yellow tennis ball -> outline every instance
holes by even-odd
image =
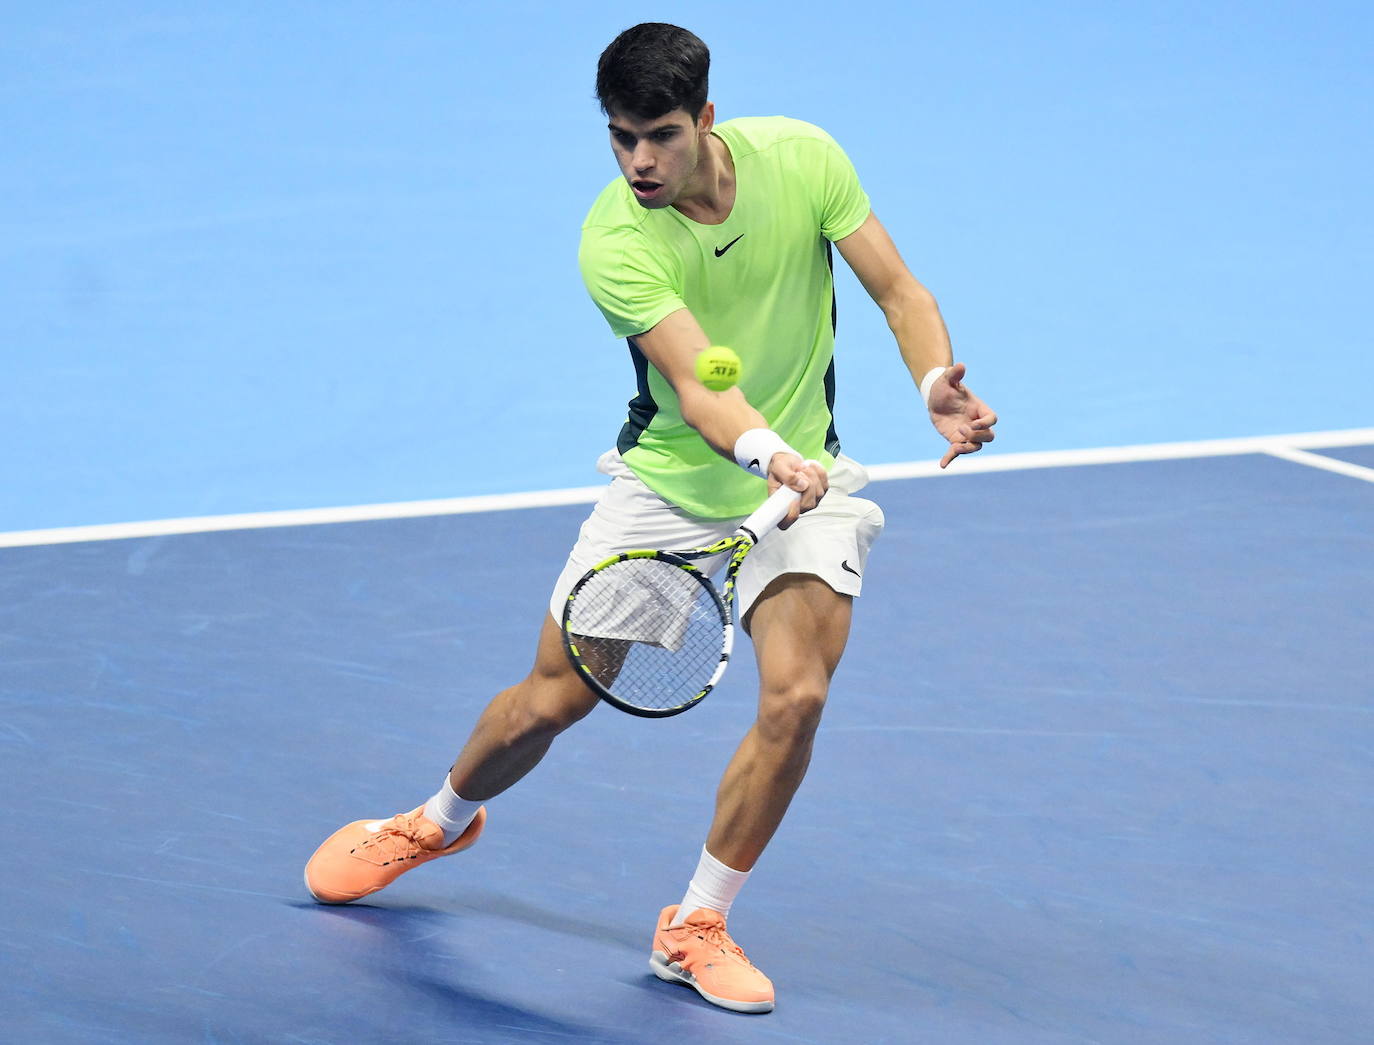
[[[741,378],[741,360],[731,348],[720,346],[713,346],[699,353],[695,361],[695,370],[697,378],[709,389],[716,391],[722,391],[734,386]]]

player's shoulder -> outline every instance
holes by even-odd
[[[648,246],[644,227],[646,211],[635,202],[623,178],[617,178],[601,191],[583,221],[578,251],[579,262],[583,269],[613,267],[628,255],[643,253]]]
[[[582,224],[578,250],[579,265],[584,273],[620,274],[628,267],[639,269],[659,267],[662,263],[662,230],[651,227],[651,213],[638,205],[623,178],[617,178],[598,195]]]
[[[617,177],[599,193],[583,221],[582,228],[584,238],[589,232],[601,234],[619,231],[633,234],[641,232],[649,212],[639,206],[623,177]]]
[[[784,116],[738,117],[717,124],[716,131],[731,147],[732,153],[737,160],[748,154],[765,152],[790,146],[804,147],[815,144],[838,147],[833,137],[819,126],[802,120]]]

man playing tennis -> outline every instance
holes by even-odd
[[[771,1011],[775,989],[725,931],[735,897],[776,830],[806,770],[830,681],[845,646],[869,548],[883,526],[881,510],[855,494],[868,480],[862,467],[841,454],[834,419],[832,243],[883,311],[935,427],[950,444],[941,466],[992,441],[995,416],[964,384],[935,301],[906,269],[839,145],[815,126],[784,118],[745,118],[716,125],[707,93],[709,53],[698,37],[675,26],[649,22],[624,31],[600,57],[596,87],[622,176],[600,193],[583,226],[579,261],[588,290],[616,336],[628,338],[638,386],[616,446],[598,464],[612,479],[589,517],[552,594],[531,674],[487,706],[439,792],[410,814],[346,825],[325,841],[306,866],[306,886],[321,903],[344,903],[378,891],[411,867],[468,848],[482,832],[489,802],[537,765],[556,736],[590,712],[598,701],[564,656],[557,620],[572,585],[590,567],[627,548],[695,548],[725,536],[774,489],[785,484],[802,495],[782,527],[747,557],[738,578],[739,615],[755,646],[760,683],[757,719],[738,747],[719,785],[714,819],[682,902],[662,909],[653,939],[650,964],[659,978],[691,985],[711,1002],[741,1012]],[[709,391],[694,375],[694,357],[712,344],[731,345],[743,360],[743,383],[724,392]]]

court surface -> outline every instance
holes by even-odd
[[[585,505],[0,549],[0,754],[10,846],[0,869],[0,1002],[7,1040],[34,1042],[1288,1042],[1367,1042],[1372,1032],[1374,796],[1374,482],[1374,445],[1316,455],[1356,467],[1344,475],[1265,453],[887,481],[868,488],[888,514],[807,782],[732,914],[731,931],[778,986],[777,1011],[761,1018],[725,1013],[648,973],[648,943],[657,909],[678,899],[697,858],[720,769],[751,718],[752,667],[743,656],[719,693],[685,716],[653,723],[599,708],[521,785],[492,803],[486,834],[471,852],[418,869],[366,904],[331,909],[309,902],[300,873],[313,847],[343,821],[406,810],[433,791],[484,701],[526,669],[547,592]]]

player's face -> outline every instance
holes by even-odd
[[[709,119],[696,121],[684,109],[677,109],[663,116],[648,120],[615,112],[611,114],[609,125],[611,144],[622,173],[641,206],[650,209],[664,208],[676,201],[688,185],[697,168],[704,140],[709,131]]]

